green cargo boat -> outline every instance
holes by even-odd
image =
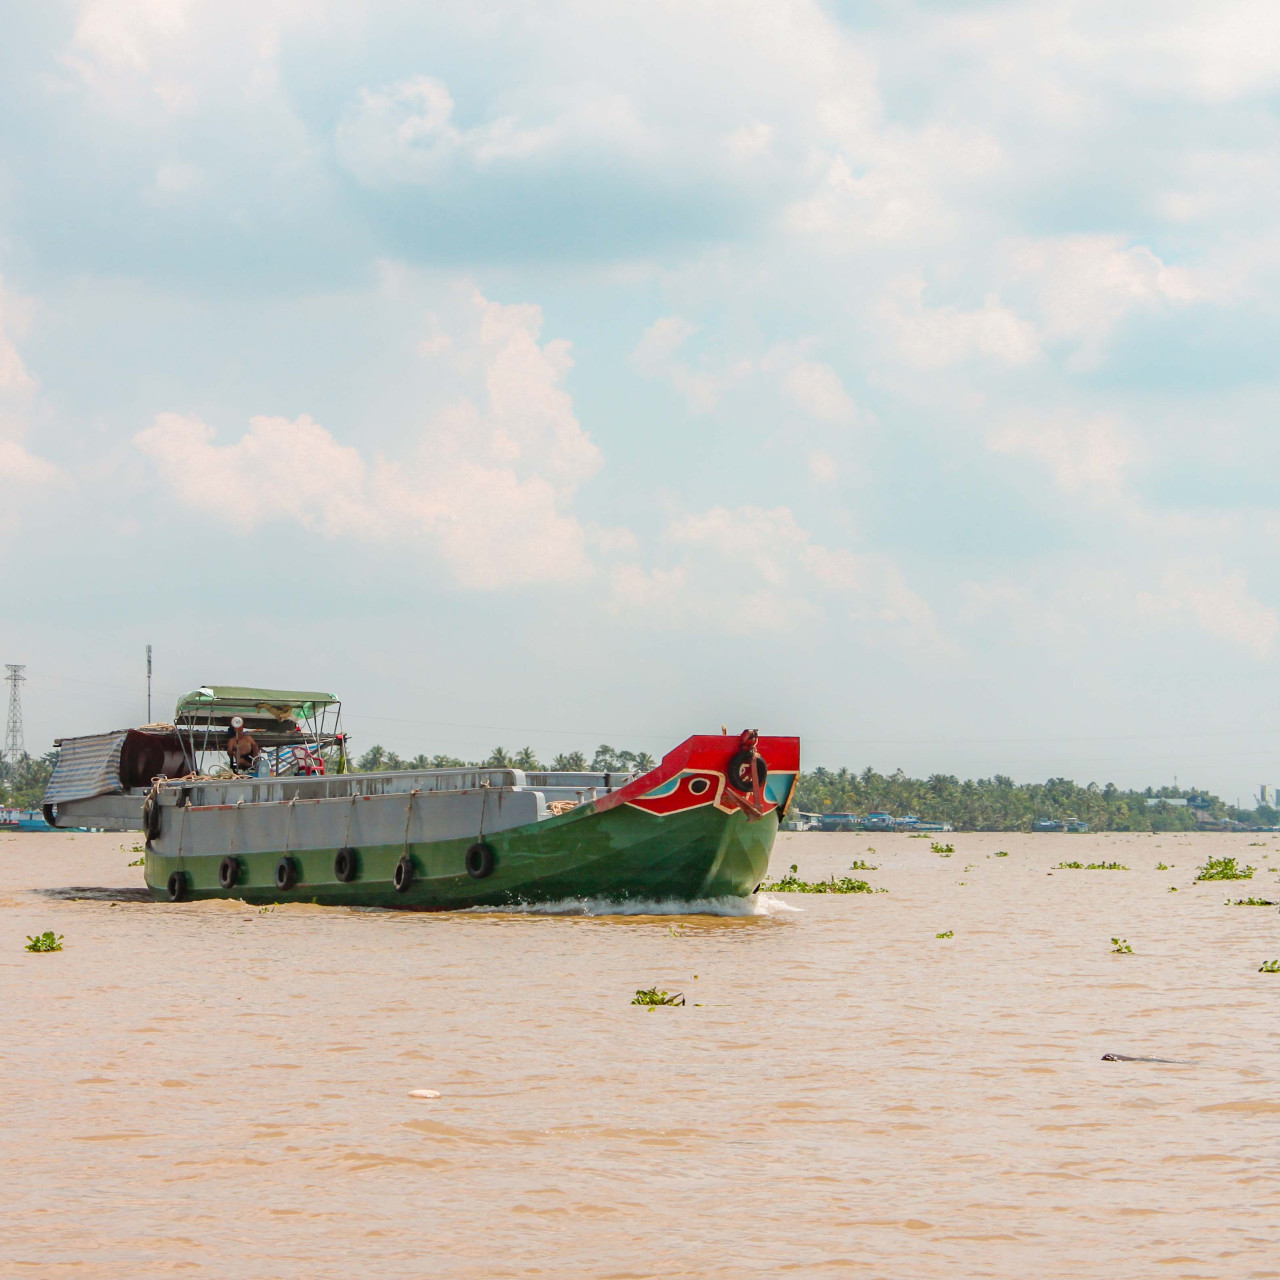
[[[437,910],[558,902],[576,899],[687,901],[752,894],[764,878],[776,832],[791,799],[799,769],[799,739],[754,733],[691,736],[645,774],[536,771],[482,767],[379,773],[350,772],[337,698],[322,693],[207,686],[180,699],[173,724],[60,741],[61,756],[44,801],[50,825],[90,825],[146,832],[145,880],[157,900],[233,898],[264,904],[292,901]],[[236,767],[211,774],[211,760],[226,759],[230,742]]]

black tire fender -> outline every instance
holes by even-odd
[[[752,754],[749,750],[740,750],[731,759],[726,772],[729,785],[741,793],[748,794],[752,791],[752,774],[751,770]],[[763,790],[768,774],[768,766],[762,756],[757,756],[757,767],[760,786]]]
[[[297,883],[297,865],[291,857],[284,855],[277,861],[275,873],[275,883],[278,891],[287,891],[293,889]]]
[[[218,873],[219,883],[223,890],[231,890],[237,884],[239,877],[239,863],[235,857],[228,855],[221,860]]]
[[[152,843],[159,839],[161,832],[161,817],[158,796],[153,795],[144,802],[143,827],[145,838],[148,843]]]
[[[478,880],[487,878],[493,871],[495,863],[495,857],[492,847],[483,841],[477,841],[467,848],[465,860],[466,869],[469,876]]]
[[[353,847],[345,846],[336,851],[334,862],[334,873],[336,880],[342,883],[350,883],[357,878],[358,870],[357,852]]]
[[[393,884],[396,891],[400,893],[407,891],[413,881],[414,871],[412,860],[406,852],[397,864],[393,876]]]
[[[173,902],[179,902],[184,900],[187,895],[187,877],[183,871],[178,870],[171,873],[168,878],[167,887],[168,901]]]

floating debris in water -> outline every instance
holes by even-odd
[[[1153,1057],[1135,1056],[1113,1053],[1107,1053],[1102,1056],[1101,1061],[1137,1062],[1158,1063],[1181,1065],[1190,1065],[1186,1061],[1178,1060],[1172,1060]]]
[[[416,1089],[409,1091],[408,1097],[418,1099],[436,1099],[442,1096],[439,1091],[428,1089]]]

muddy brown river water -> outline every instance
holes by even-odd
[[[1223,904],[1227,897],[1279,898],[1280,843],[1269,836],[950,836],[950,858],[905,835],[783,835],[772,864],[817,879],[864,857],[879,869],[860,873],[886,894],[757,896],[742,915],[405,914],[291,906],[262,911],[233,903],[158,905],[145,900],[123,836],[0,835],[0,1275],[18,1277],[373,1278],[866,1276],[910,1280],[1280,1276],[1280,977],[1257,969],[1280,954],[1280,910]],[[1236,856],[1259,867],[1252,881],[1193,883],[1207,854]],[[638,987],[684,991],[686,1007],[649,1010],[628,1003]],[[51,928],[66,936],[62,953],[27,954],[24,936]],[[1128,870],[1056,870],[1061,861],[1120,861]],[[1106,1052],[1177,1063],[1102,1061]],[[1134,954],[1112,954],[1111,936],[1127,938]]]

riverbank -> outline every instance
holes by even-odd
[[[1256,972],[1280,951],[1280,910],[1222,905],[1227,897],[1279,898],[1280,840],[1251,835],[947,835],[949,858],[922,839],[874,834],[780,836],[770,870],[816,880],[868,861],[857,874],[887,894],[775,895],[743,905],[755,915],[645,917],[394,913],[216,903],[157,905],[143,899],[129,839],[63,834],[0,837],[0,988],[7,1017],[0,1073],[6,1116],[0,1171],[8,1202],[0,1270],[33,1277],[378,1277],[843,1275],[944,1277],[1280,1277],[1277,1054],[1280,975]],[[1195,867],[1211,855],[1255,864],[1253,880],[1194,884]],[[684,1008],[633,1007],[636,989],[684,991]],[[60,953],[27,954],[24,937],[51,928],[66,938]],[[1062,861],[1124,863],[1130,870],[1058,869]],[[1105,1052],[1186,1064],[1103,1062]],[[1113,954],[1111,937],[1127,938],[1133,954]]]

